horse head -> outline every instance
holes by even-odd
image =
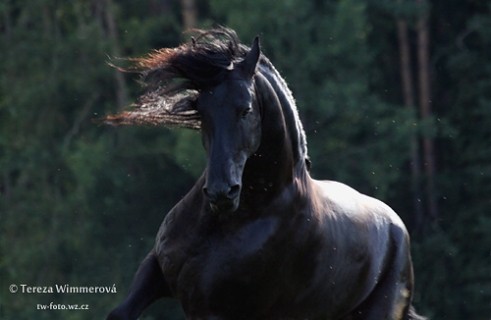
[[[231,212],[238,209],[242,187],[242,176],[247,159],[258,149],[261,139],[261,118],[259,108],[254,98],[253,81],[260,55],[259,42],[256,38],[251,49],[243,60],[230,66],[230,70],[221,82],[209,88],[202,90],[196,103],[196,109],[200,115],[202,140],[207,156],[207,164],[205,174],[205,183],[202,190],[205,197],[209,202],[213,212]]]
[[[255,39],[251,48],[240,44],[234,31],[224,28],[201,33],[198,38],[175,49],[162,49],[143,58],[135,59],[143,77],[150,90],[140,98],[134,110],[107,117],[106,124],[142,124],[177,126],[200,130],[207,157],[207,166],[203,178],[200,182],[204,198],[208,201],[212,210],[223,213],[236,211],[240,206],[249,208],[270,202],[292,179],[293,172],[304,172],[307,161],[305,136],[292,95],[284,81],[269,60],[260,53],[259,38]]]

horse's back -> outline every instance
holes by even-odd
[[[345,184],[335,181],[326,180],[322,181],[317,180],[313,180],[318,197],[318,201],[322,203],[325,212],[321,212],[329,217],[350,219],[354,221],[363,221],[368,224],[381,225],[389,223],[400,228],[405,230],[404,224],[398,215],[385,203],[375,198],[366,195],[359,192]]]

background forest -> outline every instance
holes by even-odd
[[[188,191],[202,171],[204,162],[198,132],[160,128],[123,127],[113,128],[94,124],[92,120],[123,110],[143,92],[136,75],[119,73],[107,63],[123,63],[118,57],[139,57],[155,48],[174,47],[188,38],[182,31],[190,27],[210,27],[222,24],[235,29],[244,43],[250,44],[255,35],[260,34],[263,50],[291,86],[305,126],[313,165],[312,175],[317,178],[339,180],[388,203],[401,215],[411,231],[416,280],[415,305],[420,313],[435,319],[490,319],[491,306],[491,0],[253,0],[70,0],[1,0],[0,5],[0,319],[102,319],[122,299],[142,258],[150,251],[159,225],[168,210]],[[117,294],[47,294],[9,293],[10,284],[34,286],[116,286]],[[178,304],[167,299],[146,311],[142,319],[184,319]],[[89,304],[89,310],[37,310],[37,304]]]

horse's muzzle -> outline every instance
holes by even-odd
[[[236,211],[239,205],[241,186],[239,185],[235,185],[224,191],[213,191],[206,187],[203,188],[203,193],[206,199],[209,201],[211,209],[216,213],[226,213]]]

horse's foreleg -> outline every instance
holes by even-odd
[[[145,308],[158,299],[170,295],[169,289],[154,252],[152,251],[144,260],[141,264],[134,278],[128,294],[121,304],[113,310],[110,313],[105,320],[133,320],[138,318]]]

